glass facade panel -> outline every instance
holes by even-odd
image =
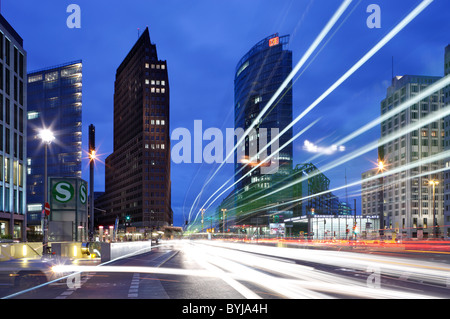
[[[40,128],[51,128],[56,141],[48,146],[48,177],[81,177],[82,131],[82,61],[74,61],[63,65],[33,72],[28,75],[28,130],[27,145],[29,164],[27,179],[27,205],[42,204],[44,201],[44,188],[45,148],[38,136]]]

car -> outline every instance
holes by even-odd
[[[52,267],[63,264],[65,265],[75,263],[80,264],[80,259],[59,257],[49,255],[41,258],[27,258],[13,259],[0,262],[0,299],[18,292],[30,289],[49,282],[56,281],[67,274],[53,272]],[[88,260],[89,263],[98,263],[98,260]],[[30,290],[30,293],[36,294],[38,290]]]

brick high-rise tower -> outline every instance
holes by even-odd
[[[106,159],[105,180],[105,194],[100,198],[97,206],[106,211],[102,213],[96,212],[98,221],[102,226],[113,225],[117,216],[122,226],[136,227],[137,232],[144,234],[146,229],[171,225],[173,221],[171,206],[169,103],[169,87],[167,67],[167,63],[158,59],[156,45],[151,43],[148,27],[126,57],[117,70],[116,75],[114,99],[114,152]]]

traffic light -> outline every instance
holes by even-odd
[[[283,215],[273,215],[271,216],[272,222],[272,223],[279,224],[277,223],[282,223],[284,222],[284,218]]]

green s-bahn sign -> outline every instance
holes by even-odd
[[[70,201],[73,197],[75,192],[74,193],[74,188],[72,184],[68,182],[64,181],[56,182],[53,186],[52,192],[53,198],[57,201],[61,203],[66,203]]]
[[[71,182],[62,180],[64,181],[59,181],[55,183],[52,188],[52,193],[53,199],[60,203],[68,203],[74,198],[75,194],[75,187]],[[85,183],[80,183],[79,187],[78,196],[79,200],[82,204],[86,204],[87,200],[87,187]]]
[[[49,177],[49,196],[48,200],[50,204],[51,214],[49,217],[49,241],[79,241],[86,240],[87,236],[88,216],[88,191],[87,182],[80,178],[72,177]]]

